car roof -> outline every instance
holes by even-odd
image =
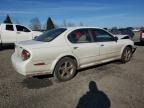
[[[102,28],[96,27],[86,27],[82,26],[84,27],[64,27],[69,30],[79,29],[83,29],[88,28],[86,29],[91,28],[100,29]]]

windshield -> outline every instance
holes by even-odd
[[[60,28],[56,29],[53,29],[43,33],[43,34],[35,38],[34,40],[39,41],[45,42],[49,42],[56,38],[56,37],[62,33],[67,29],[64,28]]]

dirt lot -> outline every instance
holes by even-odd
[[[0,108],[86,108],[140,108],[144,108],[144,51],[144,47],[138,43],[136,43],[138,47],[131,61],[125,64],[121,64],[121,63],[117,61],[109,63],[103,65],[95,66],[86,69],[80,70],[76,77],[69,81],[60,83],[54,81],[54,78],[50,76],[45,76],[38,78],[27,78],[19,74],[13,69],[11,64],[10,57],[13,52],[13,49],[8,49],[0,51]]]

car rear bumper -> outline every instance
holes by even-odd
[[[15,70],[19,73],[25,76],[34,76],[47,74],[51,74],[52,72],[48,70],[44,70],[43,68],[40,69],[39,67],[35,66],[27,61],[23,61],[15,55],[15,52],[11,57],[12,64]]]
[[[15,56],[15,52],[11,57],[12,64],[15,70],[19,73],[25,76],[26,76],[25,66],[23,62],[22,64],[22,61],[18,58]]]

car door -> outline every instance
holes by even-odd
[[[16,34],[14,26],[11,24],[7,24],[3,26],[2,29],[2,34],[1,35],[3,43],[12,43],[16,42]]]
[[[92,32],[92,34],[94,41],[100,45],[100,59],[103,60],[114,58],[120,56],[120,53],[122,45],[116,40],[115,40],[114,36],[113,36],[109,33],[104,30],[100,29],[93,29]]]
[[[82,66],[86,65],[89,65],[95,62],[95,58],[98,58],[99,56],[99,45],[94,45],[94,43],[92,41],[91,35],[89,33],[88,29],[79,29],[75,30],[68,35],[68,39],[70,43],[71,48],[73,53],[79,60],[81,66],[84,65]]]
[[[32,39],[32,34],[30,30],[25,27],[20,25],[16,25],[17,33],[17,41],[21,41],[30,40]]]

